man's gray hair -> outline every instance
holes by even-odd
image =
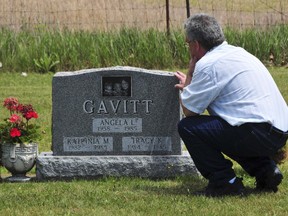
[[[184,28],[186,31],[186,35],[189,41],[197,41],[201,44],[204,49],[209,50],[216,46],[220,45],[225,39],[221,26],[220,26],[215,18],[211,16],[204,14],[197,14],[188,18],[184,24]]]

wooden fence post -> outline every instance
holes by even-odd
[[[169,0],[166,0],[166,21],[167,35],[170,35],[170,24],[169,21],[170,23],[169,9]]]
[[[187,18],[191,17],[190,16],[190,5],[189,0],[186,0],[186,6]]]

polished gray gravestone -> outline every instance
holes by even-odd
[[[178,97],[179,93],[174,87],[177,81],[173,74],[162,72],[154,72],[127,67],[105,68],[104,69],[57,73],[53,79],[53,98],[52,102],[53,106],[52,113],[53,120],[52,133],[53,151],[54,155],[181,155],[181,150],[180,139],[176,130],[180,115]]]
[[[190,156],[186,154],[182,154],[181,141],[177,131],[177,124],[180,118],[179,93],[173,86],[178,82],[173,73],[168,72],[129,67],[118,67],[91,69],[72,72],[59,72],[54,75],[52,86],[52,152],[40,154],[37,160],[37,175],[38,179],[53,178],[68,178],[110,176],[125,176],[168,177],[183,175],[195,174],[196,170]]]

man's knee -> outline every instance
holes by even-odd
[[[190,135],[190,131],[189,127],[190,128],[192,124],[192,120],[191,117],[186,118],[188,117],[186,117],[179,121],[178,126],[178,132],[181,137],[186,134],[189,133]]]
[[[185,127],[185,121],[184,123],[185,118],[184,118],[178,122],[178,132],[181,137],[181,133],[182,134]]]

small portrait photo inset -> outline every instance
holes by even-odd
[[[112,77],[102,77],[102,96],[127,96],[131,97],[131,77],[114,76]]]

